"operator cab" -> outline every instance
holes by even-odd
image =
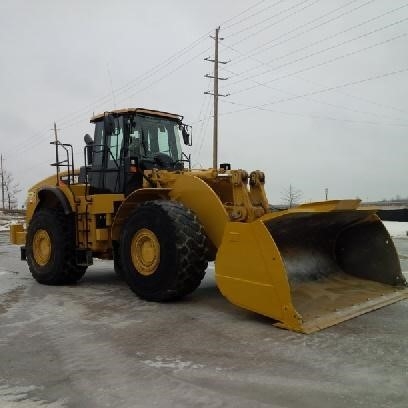
[[[93,141],[89,135],[85,135],[85,165],[81,170],[80,180],[89,184],[93,193],[121,193],[128,194],[143,186],[144,170],[150,170],[154,168],[172,171],[183,170],[185,161],[190,165],[190,159],[182,151],[180,140],[181,135],[185,145],[191,145],[191,138],[187,131],[187,125],[182,123],[183,116],[169,113],[138,108],[118,110],[94,116],[90,121],[95,124],[95,132]]]

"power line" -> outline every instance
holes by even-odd
[[[171,75],[175,72],[184,67],[198,57],[203,55],[211,48],[206,48],[206,49],[195,55],[187,61],[180,65],[175,69],[166,73],[158,79],[152,82],[146,86],[137,90],[138,91],[124,98],[119,99],[121,102],[125,99],[129,98],[150,88],[159,82]],[[77,113],[70,119],[61,120],[60,123],[64,129],[71,127],[89,118],[90,114],[89,110],[83,112]],[[36,135],[42,134],[42,137],[34,137],[30,136],[32,142],[21,142],[17,147],[24,144],[23,151],[30,149],[40,142],[41,140],[45,140],[48,136],[45,131],[41,132],[37,132]],[[13,148],[13,151],[21,153],[22,151],[21,149]],[[104,103],[102,99],[102,102],[98,104],[98,106]],[[111,94],[110,96],[106,99],[111,99]],[[124,92],[122,90],[119,94]]]
[[[255,80],[250,81],[262,86],[266,87],[269,89],[292,96],[291,98],[282,99],[275,102],[281,103],[290,101],[305,97],[312,101],[323,105],[341,109],[349,111],[354,113],[365,114],[374,116],[378,118],[379,116],[387,118],[397,119],[393,117],[388,115],[380,115],[377,113],[359,110],[345,106],[335,104],[310,97],[308,94],[301,95],[278,88],[265,84],[259,82]],[[354,97],[353,95],[345,94],[350,97]],[[320,85],[318,82],[314,84]],[[306,81],[308,80],[303,80]]]
[[[204,109],[202,113],[197,121],[192,123],[192,125],[200,123],[200,127],[197,133],[198,133],[198,139],[200,140],[199,145],[195,144],[193,148],[193,155],[199,155],[201,151],[201,149],[203,142],[203,137],[204,125],[209,122],[210,118],[213,116],[209,116],[211,108],[211,99],[209,98],[205,98],[204,97],[205,103],[206,101]]]
[[[308,114],[304,114],[299,112],[289,112],[273,110],[269,108],[265,107],[267,105],[262,105],[254,106],[232,101],[223,101],[226,103],[239,106],[243,106],[244,108],[233,111],[225,112],[221,115],[226,115],[238,113],[249,110],[257,110],[270,112],[282,114],[292,116],[299,116],[312,118],[317,119],[321,119],[333,121],[353,123],[360,124],[365,124],[378,126],[379,125],[404,127],[408,127],[408,123],[386,123],[375,121],[364,121],[351,119],[339,118],[321,115]]]
[[[165,60],[146,71],[135,78],[129,81],[124,85],[120,87],[113,90],[116,94],[122,94],[137,85],[141,82],[145,81],[164,69],[166,68],[175,61],[177,61],[180,57],[185,55],[195,48],[206,38],[209,33],[208,32],[195,40],[185,47],[173,54]],[[112,94],[107,94],[104,96],[98,98],[91,103],[85,106],[84,108],[72,114],[69,114],[59,119],[59,123],[63,123],[68,117],[72,116],[76,116],[76,113],[82,114],[85,108],[87,111],[92,108],[97,104],[104,103],[107,101],[112,99]]]
[[[357,85],[375,80],[376,80],[396,75],[401,73],[408,72],[408,67],[401,69],[387,72],[358,80],[352,81],[311,92],[300,95],[294,97],[282,99],[277,101],[269,102],[261,105],[255,106],[251,106],[247,105],[247,107],[230,113],[236,113],[250,109],[259,109],[279,103],[290,101],[298,99],[323,93],[330,92],[335,90]],[[233,103],[238,105],[237,101]],[[244,106],[246,105],[240,104]]]
[[[153,74],[163,69],[178,58],[197,46],[201,42],[212,32],[208,31],[187,46],[182,49],[178,52],[159,64],[154,67],[135,79],[129,82],[125,85],[113,91],[117,94],[121,94],[129,88],[134,86],[132,84],[139,80],[139,78],[149,74],[144,80],[148,79]],[[243,14],[259,5],[260,4],[265,2],[267,0],[262,0],[244,10],[236,15],[224,21],[222,24],[232,21]],[[205,53],[209,48],[195,56],[179,67],[171,72],[172,73],[176,72],[186,64]],[[160,78],[160,80],[154,82],[137,93],[147,89],[161,80],[169,76],[166,74]],[[104,98],[100,99],[103,101],[112,99],[110,95],[107,94]],[[58,119],[58,122],[64,124],[65,117]],[[96,104],[93,103],[86,106],[90,108]],[[127,97],[129,98],[135,95],[135,93]],[[81,109],[81,115],[83,112]],[[239,21],[246,20],[243,19]],[[266,7],[269,8],[270,6]],[[73,123],[76,124],[77,122]]]
[[[207,99],[203,93],[201,105],[200,106],[199,113],[198,113],[196,121],[192,123],[196,123],[200,122],[204,107],[208,98]],[[209,77],[208,80],[206,87],[207,89],[210,86],[211,80]]]
[[[253,17],[271,8],[276,6],[286,0],[279,0],[274,3],[246,17],[232,24],[225,26],[225,24],[224,22],[223,29],[223,30],[227,30],[236,25],[244,21],[248,20]],[[262,3],[265,1],[262,1],[258,3]]]
[[[200,143],[196,152],[195,158],[196,157],[200,157],[201,155],[202,150],[204,146],[209,139],[205,137],[211,118],[213,118],[213,113],[211,105],[211,100],[212,99],[208,98],[208,103],[206,111],[207,112],[203,117],[201,121],[200,136]]]
[[[284,38],[288,35],[299,30],[300,29],[309,25],[314,22],[318,21],[325,17],[334,13],[354,3],[359,0],[353,0],[349,2],[303,24],[270,40],[262,45],[259,45],[256,52],[254,52],[247,54],[239,53],[243,56],[235,61],[235,64],[259,54],[265,51],[264,48],[267,50],[272,48],[286,43],[301,36],[314,30],[348,15],[372,3],[377,0],[370,0],[362,4],[344,12],[335,17],[329,19],[319,24],[301,32],[278,43],[272,45],[268,47],[265,47],[282,38]],[[226,43],[224,46],[228,46]]]
[[[345,58],[356,55],[360,53],[388,43],[407,36],[408,33],[404,33],[399,35],[371,45],[366,47],[361,48],[357,50],[341,55],[311,66],[301,69],[297,71],[274,78],[265,82],[260,85],[258,84],[239,90],[232,95],[234,95],[242,93],[260,86],[263,84],[268,84],[279,80],[288,78],[307,71],[326,65]],[[280,68],[290,64],[285,64],[277,68]],[[245,79],[250,79],[249,77]],[[272,71],[276,69],[270,70]]]
[[[321,43],[339,36],[347,32],[363,26],[385,16],[400,10],[408,6],[408,3],[402,6],[386,12],[369,19],[333,34],[314,42],[307,44],[302,47],[280,56],[273,59],[267,62],[265,62],[255,58],[251,58],[261,65],[268,66],[273,62],[294,54]],[[378,29],[346,41],[319,51],[323,52],[337,47],[345,44],[345,43],[354,41],[363,37],[390,27],[397,24],[407,20],[408,19],[402,19],[382,27]],[[239,76],[245,73],[252,71],[256,69],[261,66],[255,66],[257,67],[250,68],[235,75]],[[230,49],[239,54],[245,55],[238,50],[228,45],[223,45],[227,48]],[[312,56],[315,54],[310,54],[308,55]]]
[[[115,94],[122,94],[129,89],[133,87],[135,83],[150,78],[154,74],[164,69],[170,64],[178,59],[194,48],[204,40],[212,31],[207,31],[206,33],[199,37],[194,41],[171,56],[165,60],[129,82],[121,87],[114,90]],[[245,13],[258,5],[262,3],[267,0],[261,0],[236,15],[224,21],[222,24],[231,21]],[[104,102],[112,99],[111,95],[107,94],[107,95],[86,106],[85,108],[87,111],[93,107],[98,102]],[[71,115],[67,115],[59,119],[58,118],[58,122],[63,124],[65,119]],[[210,48],[207,49],[195,57],[200,56]],[[162,79],[167,77],[169,75],[164,75]],[[81,115],[84,111],[83,109],[80,111]],[[172,71],[172,73],[176,72],[178,69]],[[159,81],[155,81],[153,84],[157,83]],[[134,97],[134,94],[130,95]],[[191,61],[190,59],[187,63]]]
[[[357,100],[359,100],[365,103],[387,109],[406,114],[408,113],[408,111],[392,106],[388,105],[375,101],[370,100],[366,98],[352,94],[336,90],[339,93]],[[299,80],[316,85],[323,86],[327,88],[329,88],[329,86],[321,83],[318,83],[309,79],[307,79],[297,76],[296,78]]]
[[[205,50],[200,52],[178,66],[147,85],[145,87],[137,89],[136,91],[131,94],[119,99],[120,103],[122,103],[138,94],[139,94],[148,89],[149,89],[155,85],[173,74],[181,69],[186,67],[190,63],[195,60],[199,57],[204,55],[210,48],[206,48]],[[83,118],[78,118],[80,119],[72,121],[64,124],[64,128],[66,129],[73,126],[78,123],[82,122]]]
[[[333,38],[343,33],[362,26],[392,13],[399,11],[408,6],[408,3],[401,6],[376,16],[358,24],[336,33],[321,40],[319,42],[329,39]],[[344,95],[363,102],[372,105],[403,113],[407,113],[407,111],[382,103],[348,93],[340,92]],[[367,2],[361,5],[319,25],[311,28],[311,29],[303,31],[287,40],[293,39],[309,31],[313,30],[322,25],[332,21],[345,14],[348,14],[366,5],[371,2]],[[290,92],[284,91],[282,89],[278,89],[266,84],[262,84],[256,81],[251,78],[250,81],[275,90],[279,92],[290,94]],[[326,87],[328,86],[318,82],[302,78],[297,75],[297,79],[317,85]],[[230,49],[244,56],[245,54],[230,46],[222,44],[225,47]],[[313,101],[331,106],[337,106],[329,103],[313,99]],[[230,70],[225,70],[234,76],[242,75],[242,72],[238,74]],[[270,66],[269,63],[254,59],[259,63],[266,66]],[[352,110],[360,113],[364,113],[374,115],[378,115],[375,113]],[[339,10],[340,8],[335,9],[321,17],[327,16],[327,15]],[[303,47],[304,49],[317,44],[318,42],[316,42]],[[337,107],[349,110],[349,108],[338,106]],[[283,41],[274,45],[279,45],[287,41]],[[311,21],[315,21],[321,18],[320,17]],[[311,22],[301,25],[304,26]],[[253,53],[250,56],[257,54]],[[351,2],[347,4],[353,3]],[[240,59],[246,58],[244,57]]]
[[[262,0],[260,1],[259,1],[253,5],[244,10],[233,17],[229,19],[224,21],[222,24],[224,27],[224,29],[227,29],[253,16],[254,15],[251,15],[243,19],[242,19],[235,23],[225,26],[227,23],[244,14],[248,11],[255,8],[259,5],[265,2],[267,0]],[[260,12],[261,12],[265,10],[266,9],[262,9]],[[254,14],[258,14],[258,12]],[[270,6],[266,7],[269,8]],[[281,1],[283,0],[279,0]]]
[[[117,90],[115,93],[117,95],[124,95],[119,101],[123,101],[132,97],[150,88],[159,82],[181,69],[194,60],[198,57],[206,53],[210,49],[206,47],[206,49],[195,55],[191,58],[179,65],[174,69],[168,72],[152,82],[147,85],[143,87],[138,89],[129,95],[125,94],[137,85],[135,84],[127,87],[118,92]],[[77,114],[75,120],[73,117],[70,121],[66,120],[59,121],[65,127],[70,127],[78,122],[82,121],[83,116],[85,112],[81,112]],[[113,99],[109,96],[104,100],[100,101],[97,105],[93,105],[94,109],[97,106],[101,106],[105,104],[107,100]],[[143,82],[158,73],[164,69],[164,67],[158,70],[157,70],[155,74],[149,75],[139,82]],[[89,116],[89,110],[85,113]],[[170,65],[169,62],[166,66]],[[80,114],[82,117],[79,117]]]
[[[239,44],[256,35],[268,29],[273,26],[278,24],[282,22],[304,10],[316,4],[322,0],[315,0],[310,4],[305,6],[299,10],[294,11],[294,12],[289,14],[276,22],[274,22],[259,30],[250,34],[246,37],[242,38],[232,45]],[[261,24],[288,11],[295,9],[300,6],[312,0],[302,0],[302,1],[292,6],[273,15],[257,24]],[[255,26],[253,25],[247,27],[229,35],[230,38],[236,35],[251,29]],[[355,1],[357,0],[352,0]]]
[[[197,121],[192,123],[192,125],[200,123],[200,127],[198,133],[199,145],[195,144],[193,148],[192,157],[199,157],[201,153],[204,143],[208,139],[205,137],[210,120],[213,117],[213,113],[211,109],[211,99],[203,97],[206,102],[204,110],[202,111],[203,115],[200,114]],[[211,82],[211,80],[209,77],[207,87],[207,89]]]
[[[154,66],[151,70],[147,71],[125,85],[116,89],[117,90],[112,89],[111,93],[97,99],[79,110],[66,115],[59,119],[58,122],[65,127],[69,127],[83,120],[84,116],[89,117],[89,110],[93,108],[97,104],[103,104],[112,99],[112,91],[117,95],[122,94],[133,86],[136,81],[143,82],[159,72],[194,48],[207,36],[203,35],[193,42],[188,46],[177,52],[163,62]],[[38,131],[33,135],[26,136],[32,140],[27,144],[24,140],[15,146],[17,147],[23,145],[32,147],[40,140],[44,140],[45,137],[38,138],[34,136],[46,133],[46,130],[42,131]],[[13,151],[21,153],[21,149],[13,148],[11,154],[13,156]],[[199,54],[200,55],[204,54],[208,48]],[[160,79],[162,79],[168,76],[170,74],[167,74]],[[141,90],[147,89],[149,87],[146,87]],[[176,72],[175,70],[170,73]],[[156,83],[156,80],[152,85]]]

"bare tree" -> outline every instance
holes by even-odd
[[[18,183],[14,179],[11,173],[9,172],[3,167],[1,170],[0,179],[2,183],[2,192],[1,190],[2,198],[1,196],[2,201],[1,204],[3,209],[16,209],[18,206],[17,195],[21,190]]]
[[[287,189],[282,192],[281,199],[283,203],[284,204],[289,208],[291,208],[296,205],[300,203],[299,202],[303,194],[301,190],[297,189],[293,186],[290,184],[288,189]]]

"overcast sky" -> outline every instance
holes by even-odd
[[[212,73],[213,66],[203,58],[213,55],[214,42],[210,37],[217,25],[221,25],[220,59],[231,62],[220,67],[220,76],[230,78],[220,84],[220,92],[231,95],[220,100],[219,147],[219,162],[230,162],[234,168],[261,169],[266,173],[266,188],[271,202],[280,203],[283,190],[291,184],[302,191],[304,201],[323,200],[325,187],[329,189],[329,198],[361,198],[369,201],[408,195],[408,46],[408,3],[398,0],[218,0],[130,1],[62,0],[36,1],[0,0],[0,151],[6,159],[4,163],[24,191],[19,199],[22,205],[27,187],[55,171],[49,165],[54,159],[51,128],[56,120],[60,141],[74,144],[78,166],[82,162],[83,134],[93,132],[89,119],[92,114],[123,107],[145,107],[183,114],[186,122],[193,124],[193,147],[185,152],[192,154],[195,167],[210,167],[212,162],[212,99],[202,92],[212,89],[212,83],[203,75]]]

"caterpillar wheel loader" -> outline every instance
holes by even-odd
[[[191,137],[181,115],[138,108],[117,110],[94,116],[91,121],[95,126],[94,138],[85,135],[84,164],[78,171],[74,167],[72,145],[54,142],[56,151],[55,174],[33,186],[28,192],[26,224],[12,226],[10,233],[12,243],[21,245],[21,258],[26,261],[33,276],[39,283],[52,285],[69,284],[79,281],[94,258],[113,259],[115,270],[138,296],[149,301],[171,301],[190,294],[201,284],[209,261],[215,260],[215,276],[218,289],[233,304],[271,318],[271,324],[303,333],[310,333],[403,299],[407,297],[407,283],[403,276],[393,242],[374,210],[359,209],[359,200],[337,200],[311,203],[280,211],[271,211],[264,189],[265,175],[260,171],[233,170],[229,164],[222,164],[218,169],[192,170],[189,157],[182,153],[181,142],[191,146]]]

